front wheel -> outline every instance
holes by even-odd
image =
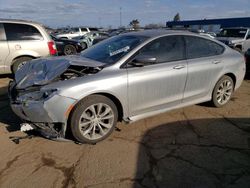
[[[70,121],[71,130],[73,135],[79,142],[84,143],[96,143],[107,138],[111,134],[114,129],[116,125],[118,116],[117,109],[113,101],[106,97],[101,95],[91,95],[83,100],[77,104],[72,113]]]
[[[221,107],[228,103],[232,96],[234,89],[234,83],[231,77],[225,75],[218,81],[214,89],[212,98],[212,102],[215,107]]]

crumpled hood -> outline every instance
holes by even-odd
[[[244,41],[244,39],[242,38],[228,37],[217,37],[216,39],[224,43],[227,43],[225,42],[229,43],[230,42],[234,44],[235,43],[239,43]]]
[[[15,82],[17,83],[16,88],[19,89],[24,89],[31,86],[36,85],[45,85],[47,84],[66,71],[70,65],[80,66],[87,67],[102,67],[106,64],[86,58],[83,57],[78,55],[72,55],[74,56],[54,57],[45,58],[37,59],[33,60],[25,64],[21,69],[16,72],[15,77]]]

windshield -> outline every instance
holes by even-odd
[[[240,38],[244,38],[247,32],[247,29],[223,29],[218,36],[221,37],[231,37]]]
[[[144,36],[140,36],[124,35],[123,36],[119,36],[113,37],[102,42],[86,50],[81,53],[81,56],[94,60],[109,64],[113,64],[119,60],[129,52],[139,45],[147,39],[148,38]]]

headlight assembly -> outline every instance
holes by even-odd
[[[24,94],[20,96],[19,96],[17,100],[24,101],[42,101],[47,100],[55,95],[57,91],[56,89],[52,89],[50,90],[46,90],[36,91]]]

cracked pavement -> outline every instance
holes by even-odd
[[[75,187],[98,188],[104,187],[111,188],[123,187],[146,188],[170,187],[211,188],[215,187],[238,188],[250,187],[250,81],[246,79],[229,104],[222,108],[214,108],[204,104],[196,105],[176,110],[139,121],[129,125],[121,123],[117,126],[122,131],[116,131],[106,140],[95,145],[79,145],[72,142],[56,142],[37,136],[31,139],[22,139],[19,144],[15,144],[9,137],[27,135],[18,130],[21,121],[12,113],[8,103],[7,90],[8,78],[0,77],[0,84],[0,172],[0,187],[24,188],[33,187]]]

